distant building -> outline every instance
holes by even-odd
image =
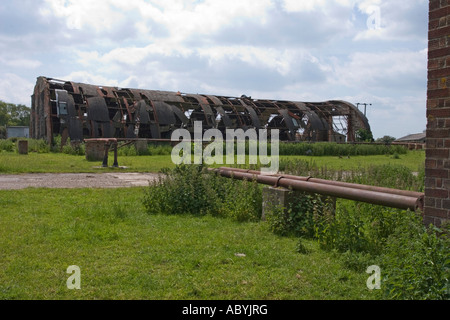
[[[421,133],[411,134],[401,138],[395,140],[394,142],[405,143],[425,143],[426,139],[426,133],[424,132]]]
[[[15,137],[20,138],[29,138],[29,127],[25,126],[10,126],[12,127],[7,127],[7,138],[11,138]]]

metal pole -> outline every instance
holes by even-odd
[[[366,185],[329,180],[310,177],[297,176],[286,174],[272,174],[275,176],[279,177],[281,176],[289,179],[319,183],[332,185],[353,188],[364,190],[395,194],[401,195],[418,198],[423,197],[424,193],[414,191],[404,190],[382,187]],[[227,170],[239,172],[244,172],[253,174],[260,175],[261,171],[242,169],[225,167],[221,167],[220,170]]]
[[[357,201],[407,210],[415,210],[423,208],[422,203],[418,198],[401,195],[352,188],[305,181],[289,179],[281,176],[260,175],[235,171],[219,169],[212,169],[212,171],[216,172],[222,176],[232,178],[243,180],[255,180],[256,182],[277,187],[292,188],[292,189],[310,193],[314,193]]]

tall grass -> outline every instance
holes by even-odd
[[[341,144],[328,142],[308,143],[289,143],[281,142],[279,146],[279,154],[288,156],[293,155],[328,156],[345,156],[398,154],[396,155],[407,154],[407,148],[397,145],[363,144]],[[132,144],[119,147],[119,155],[123,156],[148,155],[170,155],[172,150],[172,145],[165,143],[158,143],[148,142],[147,147],[137,148],[135,144]],[[74,154],[74,146],[70,142],[69,138],[65,146],[61,147],[61,136],[57,135],[53,140],[52,146],[49,146],[45,140],[39,139],[19,138],[22,140],[27,140],[29,145],[29,151],[42,153],[55,152],[61,152],[70,154]],[[18,138],[11,138],[9,139],[0,139],[0,150],[11,152],[17,149],[15,145]],[[80,147],[84,153],[84,143],[75,144],[75,150],[77,153]],[[249,154],[250,145],[247,140],[244,146],[245,154]],[[238,151],[238,144],[234,143],[234,149],[235,155]],[[223,143],[223,153],[226,153],[227,144]],[[269,155],[271,152],[271,145],[269,142],[267,145]],[[192,143],[192,153],[194,150],[194,143]]]
[[[280,155],[300,155],[323,156],[348,156],[369,155],[400,154],[406,154],[407,150],[405,147],[397,145],[364,144],[342,144],[326,142],[321,142],[317,143],[280,143]]]
[[[282,217],[291,221],[296,221],[296,225],[286,225],[285,233],[297,231],[296,235],[316,239],[323,249],[339,254],[349,268],[363,271],[369,265],[378,264],[384,270],[382,289],[379,293],[380,298],[387,299],[450,299],[449,279],[450,273],[450,246],[448,225],[441,230],[431,226],[424,226],[420,212],[414,212],[342,199],[337,199],[334,213],[330,215],[330,208],[325,203],[317,205],[317,197],[308,195],[293,202],[283,211],[277,210],[271,220],[277,222]],[[305,175],[313,174],[318,177],[327,178],[334,177],[343,181],[408,190],[424,191],[424,167],[418,168],[419,173],[415,174],[403,165],[385,165],[362,168],[345,173],[333,170],[321,170],[310,162],[298,160],[290,163],[284,167],[286,173]],[[272,223],[272,229],[279,231],[279,224]]]
[[[211,215],[221,217],[228,217],[238,221],[258,221],[261,216],[262,197],[261,192],[261,188],[255,181],[238,181],[221,177],[217,175],[208,173],[205,166],[198,165],[182,165],[170,170],[168,169],[162,171],[166,175],[155,184],[149,187],[144,202],[146,208],[148,213],[153,214],[163,213],[172,215],[175,214]]]

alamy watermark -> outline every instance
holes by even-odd
[[[371,274],[371,275],[367,280],[366,284],[368,289],[371,290],[377,289],[381,289],[381,269],[380,267],[376,265],[372,265],[367,268],[366,273]]]
[[[67,283],[67,288],[72,290],[73,289],[81,289],[81,272],[80,267],[75,265],[72,265],[67,268],[67,272],[68,274],[72,274],[67,280],[66,285]]]
[[[381,9],[379,6],[371,5],[373,6],[369,6],[366,10],[366,12],[369,16],[366,22],[367,28],[370,30],[376,30],[381,29]]]
[[[183,140],[172,149],[171,159],[174,164],[200,164],[204,163],[208,165],[217,164],[224,164],[224,142],[226,147],[226,151],[225,160],[227,165],[236,164],[245,164],[248,156],[248,164],[261,164],[261,174],[270,174],[277,173],[279,168],[279,130],[275,129],[269,131],[268,129],[248,129],[245,131],[242,129],[226,129],[225,136],[225,140],[222,132],[217,129],[210,129],[203,131],[202,122],[197,120],[194,124],[194,139],[192,140],[191,133],[186,129],[177,129],[173,131],[171,138],[173,142]],[[270,132],[270,157],[268,154],[268,138]],[[203,142],[209,143],[203,150]],[[192,141],[194,143],[194,150],[192,155]],[[246,153],[246,147],[248,143],[248,155]],[[235,144],[237,147],[235,155]]]

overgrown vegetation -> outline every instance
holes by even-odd
[[[317,143],[281,143],[279,149],[280,155],[298,155],[321,156],[353,156],[382,155],[389,154],[391,155],[395,153],[400,154],[406,154],[408,149],[400,145],[368,144],[343,144],[324,142],[319,142]]]
[[[342,157],[357,156],[380,155],[403,155],[407,153],[407,147],[396,145],[368,144],[343,144],[323,142],[313,143],[303,143],[280,143],[279,148],[279,156],[331,156]],[[83,143],[71,144],[69,138],[63,148],[61,145],[61,136],[55,136],[53,143],[50,147],[45,140],[41,140],[20,138],[22,140],[28,140],[30,152],[48,153],[51,152],[61,152],[69,154],[84,154],[85,147]],[[118,155],[123,156],[170,155],[172,151],[172,145],[165,143],[153,143],[143,144],[145,145],[125,144],[119,144]],[[18,138],[11,138],[9,139],[0,139],[0,151],[12,152],[16,150],[15,144]],[[249,155],[249,143],[247,142],[244,146],[245,153]],[[271,155],[271,145],[267,144],[267,153]],[[236,155],[239,150],[236,143],[233,148]],[[225,142],[223,148],[223,155],[227,151]],[[194,153],[194,145],[192,142],[192,153]]]
[[[302,194],[297,193],[287,208],[274,205],[267,217],[267,228],[278,236],[299,237],[297,249],[299,253],[306,254],[310,251],[304,244],[305,239],[316,241],[322,249],[340,257],[348,269],[362,272],[370,265],[379,265],[383,271],[381,289],[378,293],[378,297],[384,299],[449,299],[449,264],[450,260],[448,230],[423,226],[421,215],[414,212],[340,199],[333,201],[323,196]],[[260,218],[262,189],[251,181],[237,181],[208,174],[204,167],[192,166],[182,166],[167,172],[168,178],[149,188],[144,202],[148,213],[185,214],[210,214],[242,221],[254,221]],[[284,172],[299,175],[311,175],[323,178],[337,178],[343,181],[419,191],[423,190],[424,178],[423,167],[418,169],[420,174],[415,174],[409,169],[400,165],[396,166],[374,166],[354,171],[349,174],[333,170],[324,170],[315,166],[311,162],[296,160],[284,165]]]
[[[180,165],[173,169],[162,170],[165,176],[158,181],[155,185],[150,186],[143,202],[149,213],[154,214],[164,213],[169,215],[180,214],[205,215],[208,214],[220,217],[228,217],[238,221],[258,221],[261,216],[261,207],[262,201],[261,188],[255,181],[239,181],[232,179],[227,179],[207,172],[207,168],[203,166],[193,165]]]
[[[85,155],[85,143],[81,142],[71,143],[70,138],[67,139],[66,143],[62,145],[61,140],[61,136],[55,136],[52,145],[49,145],[46,140],[41,139],[19,138],[0,139],[0,152],[17,152],[17,140],[28,140],[28,151],[34,153],[60,153],[72,155]],[[172,148],[169,144],[149,144],[143,148],[138,148],[133,144],[128,145],[119,146],[118,153],[119,156],[134,156],[157,155],[170,155]]]

